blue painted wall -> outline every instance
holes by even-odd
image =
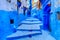
[[[7,11],[0,10],[0,40],[4,40],[5,37],[13,32],[10,28],[10,24],[9,15]]]
[[[51,12],[50,21],[50,25],[52,32],[51,30],[51,34],[57,39],[55,40],[60,40],[60,20],[57,19],[57,12],[59,11],[60,13],[60,8],[58,3],[57,0],[51,0]],[[58,1],[59,1],[60,0],[58,0]],[[57,4],[56,5],[56,3],[57,3]]]
[[[51,15],[52,19],[51,17],[51,23],[52,35],[57,39],[55,40],[60,40],[60,20],[58,20],[57,15],[58,10],[60,13],[60,8],[59,6],[56,10],[55,8],[55,12]],[[52,16],[53,16],[54,17],[52,17]]]
[[[5,40],[6,36],[10,35],[11,33],[15,32],[15,27],[18,27],[18,16],[17,11],[8,11],[0,10],[0,40]],[[10,19],[14,19],[14,23],[12,24],[10,24]]]

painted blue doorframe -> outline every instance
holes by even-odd
[[[49,20],[50,16],[51,6],[48,6],[48,3],[47,5],[44,9],[43,18],[43,23],[44,25],[43,26],[45,30],[50,30],[49,23],[50,18]]]

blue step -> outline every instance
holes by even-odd
[[[40,32],[41,26],[42,25],[38,24],[29,25],[25,24],[20,25],[17,29],[18,30],[30,30],[35,31],[33,30],[38,31],[39,30]]]
[[[31,31],[17,31],[17,32],[12,34],[12,35],[7,36],[7,40],[12,40],[16,39],[14,40],[22,38],[31,37],[37,35],[41,35],[41,32],[40,31],[36,31],[32,32],[33,31],[29,32]]]
[[[20,23],[25,24],[41,24],[43,22],[39,21],[23,21]]]
[[[25,19],[25,21],[39,21],[39,19],[31,17],[27,17],[29,18]]]

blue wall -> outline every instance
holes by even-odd
[[[14,25],[17,26],[18,26],[18,15],[17,11],[10,11],[9,14],[9,18],[14,20]]]
[[[16,28],[17,26],[18,28],[18,16],[16,11],[8,11],[0,10],[0,40],[5,40],[6,36],[10,35],[11,33],[15,32],[14,29],[14,24]],[[14,19],[14,23],[12,24],[10,24],[10,19]]]
[[[12,29],[11,31],[10,26],[9,15],[7,11],[0,10],[0,40],[3,40],[5,37],[6,36],[12,33]]]
[[[60,13],[60,8],[59,8],[55,9],[55,10],[51,16],[51,21],[50,22],[51,26],[52,34],[56,39],[56,40],[60,40],[60,20],[57,19],[57,12],[59,11]]]

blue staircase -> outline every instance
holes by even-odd
[[[37,35],[41,35],[42,33],[41,28],[43,24],[42,23],[42,22],[35,18],[29,18],[31,17],[27,18],[26,20],[22,21],[20,26],[16,29],[16,32],[8,36],[7,35],[7,40],[15,40],[23,38],[32,37]],[[23,40],[25,40],[24,38]]]

